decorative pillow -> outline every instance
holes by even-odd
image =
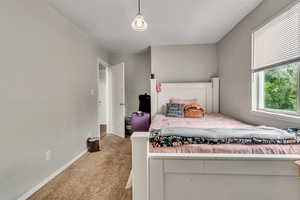
[[[175,98],[171,98],[170,101],[170,103],[177,104],[186,104],[184,105],[193,104],[197,104],[197,99],[185,99]]]
[[[167,105],[166,116],[169,117],[184,118],[184,110],[185,104],[180,104],[168,103]]]
[[[205,111],[203,107],[199,105],[193,104],[185,106],[184,110],[184,114],[186,118],[200,118],[204,116]]]

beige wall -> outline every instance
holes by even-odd
[[[278,13],[282,9],[295,0],[264,0],[262,4],[259,6],[243,20],[224,38],[218,43],[217,48],[218,52],[219,74],[221,78],[221,82],[220,87],[221,87],[220,102],[221,112],[239,119],[256,124],[262,124],[280,127],[299,127],[299,124],[293,124],[287,121],[281,121],[255,115],[251,112],[251,74],[250,70],[251,68],[251,33],[256,27],[261,25],[269,18]]]
[[[154,73],[156,78],[160,82],[184,82],[207,81],[217,74],[217,58],[216,45],[212,44],[206,45],[175,45],[165,46],[151,47],[151,73]]]
[[[130,115],[133,111],[134,112],[138,111],[139,102],[138,99],[138,95],[146,93],[150,94],[150,76],[151,66],[150,49],[148,49],[138,53],[126,54],[111,54],[109,58],[110,63],[114,65],[123,62],[125,63],[125,84],[126,106],[126,115]]]
[[[0,20],[1,31],[0,38],[0,90],[1,94],[0,105],[0,199],[7,200],[14,200],[30,189],[86,149],[85,142],[88,134],[96,134],[96,122],[97,116],[96,95],[90,96],[90,89],[96,90],[96,64],[97,56],[107,60],[108,56],[104,51],[99,49],[90,42],[87,37],[67,21],[54,10],[48,7],[46,1],[36,0],[2,0],[0,8],[1,15]],[[46,161],[44,153],[48,150],[52,150],[52,161]]]

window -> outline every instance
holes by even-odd
[[[264,70],[259,73],[259,79],[258,90],[261,95],[259,101],[259,109],[263,109],[267,111],[276,112],[297,113],[299,112],[299,97],[298,99],[299,93],[299,63],[293,63],[270,69]]]
[[[256,111],[262,111],[270,113],[276,113],[288,115],[300,115],[300,2],[298,2],[260,28],[253,32],[252,37],[252,103],[253,101],[252,108]]]

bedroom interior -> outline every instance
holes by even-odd
[[[175,200],[186,199],[231,200],[300,199],[300,0],[190,0],[185,1],[113,0],[72,1],[68,0],[4,0],[0,9],[1,38],[0,59],[1,116],[2,122],[0,129],[0,199],[7,200],[103,200]]]

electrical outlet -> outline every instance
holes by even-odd
[[[49,150],[45,153],[45,157],[46,161],[47,161],[51,160],[52,154],[51,150]]]

